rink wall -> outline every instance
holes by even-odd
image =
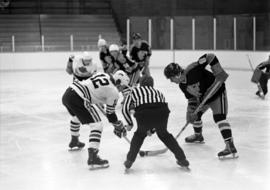
[[[215,53],[223,66],[228,69],[251,70],[248,62],[247,55],[248,54],[254,67],[261,62],[266,60],[270,54],[270,52],[262,51],[258,52],[250,51],[186,51],[182,50],[176,51],[170,51],[152,50],[152,56],[150,61],[151,67],[163,67],[174,60],[180,64],[185,66],[192,62],[197,60],[202,54],[207,53]],[[35,70],[60,70],[65,69],[68,58],[70,54],[76,54],[80,52],[39,52],[37,53],[0,53],[0,71],[12,71]],[[97,51],[92,51],[91,53],[95,62],[101,67],[99,60]]]

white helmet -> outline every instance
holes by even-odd
[[[109,47],[109,51],[111,52],[112,51],[119,51],[119,46],[116,44],[111,44]]]
[[[89,52],[85,52],[87,51],[83,52],[82,57],[83,61],[92,61],[92,57]]]
[[[128,85],[130,81],[129,77],[128,76],[124,71],[120,70],[116,71],[113,75],[113,79],[114,78],[116,84],[119,84],[124,86],[128,86]]]
[[[97,44],[98,48],[102,48],[100,47],[105,46],[107,45],[107,43],[104,39],[100,38],[102,39],[99,39]]]

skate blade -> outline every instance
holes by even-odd
[[[79,148],[80,147],[72,147],[74,148],[69,148],[68,151],[73,152],[79,151],[83,149],[83,147]]]
[[[219,156],[219,159],[222,160],[227,160],[240,158],[239,157],[237,153],[233,153],[225,156]]]
[[[188,144],[205,144],[205,141],[196,141],[194,142],[185,142]]]
[[[190,172],[192,170],[187,166],[180,166],[180,169],[186,172]]]
[[[104,169],[109,167],[109,164],[105,165],[89,165],[89,170],[95,170]]]

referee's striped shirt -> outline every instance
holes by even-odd
[[[133,88],[129,94],[126,98],[123,105],[122,110],[123,115],[125,119],[129,125],[133,125],[132,119],[131,118],[130,111],[133,110],[138,107],[146,104],[159,103],[166,103],[164,95],[158,90],[150,86],[141,86],[139,87]]]

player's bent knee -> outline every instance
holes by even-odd
[[[79,119],[75,116],[74,115],[71,119],[72,122],[76,123],[80,123]]]
[[[92,131],[94,131],[94,130],[102,132],[103,130],[103,126],[102,122],[97,122],[95,123],[91,123],[89,124],[91,132]]]
[[[218,121],[226,120],[226,114],[217,114],[213,115],[213,116],[215,123],[220,122]]]

